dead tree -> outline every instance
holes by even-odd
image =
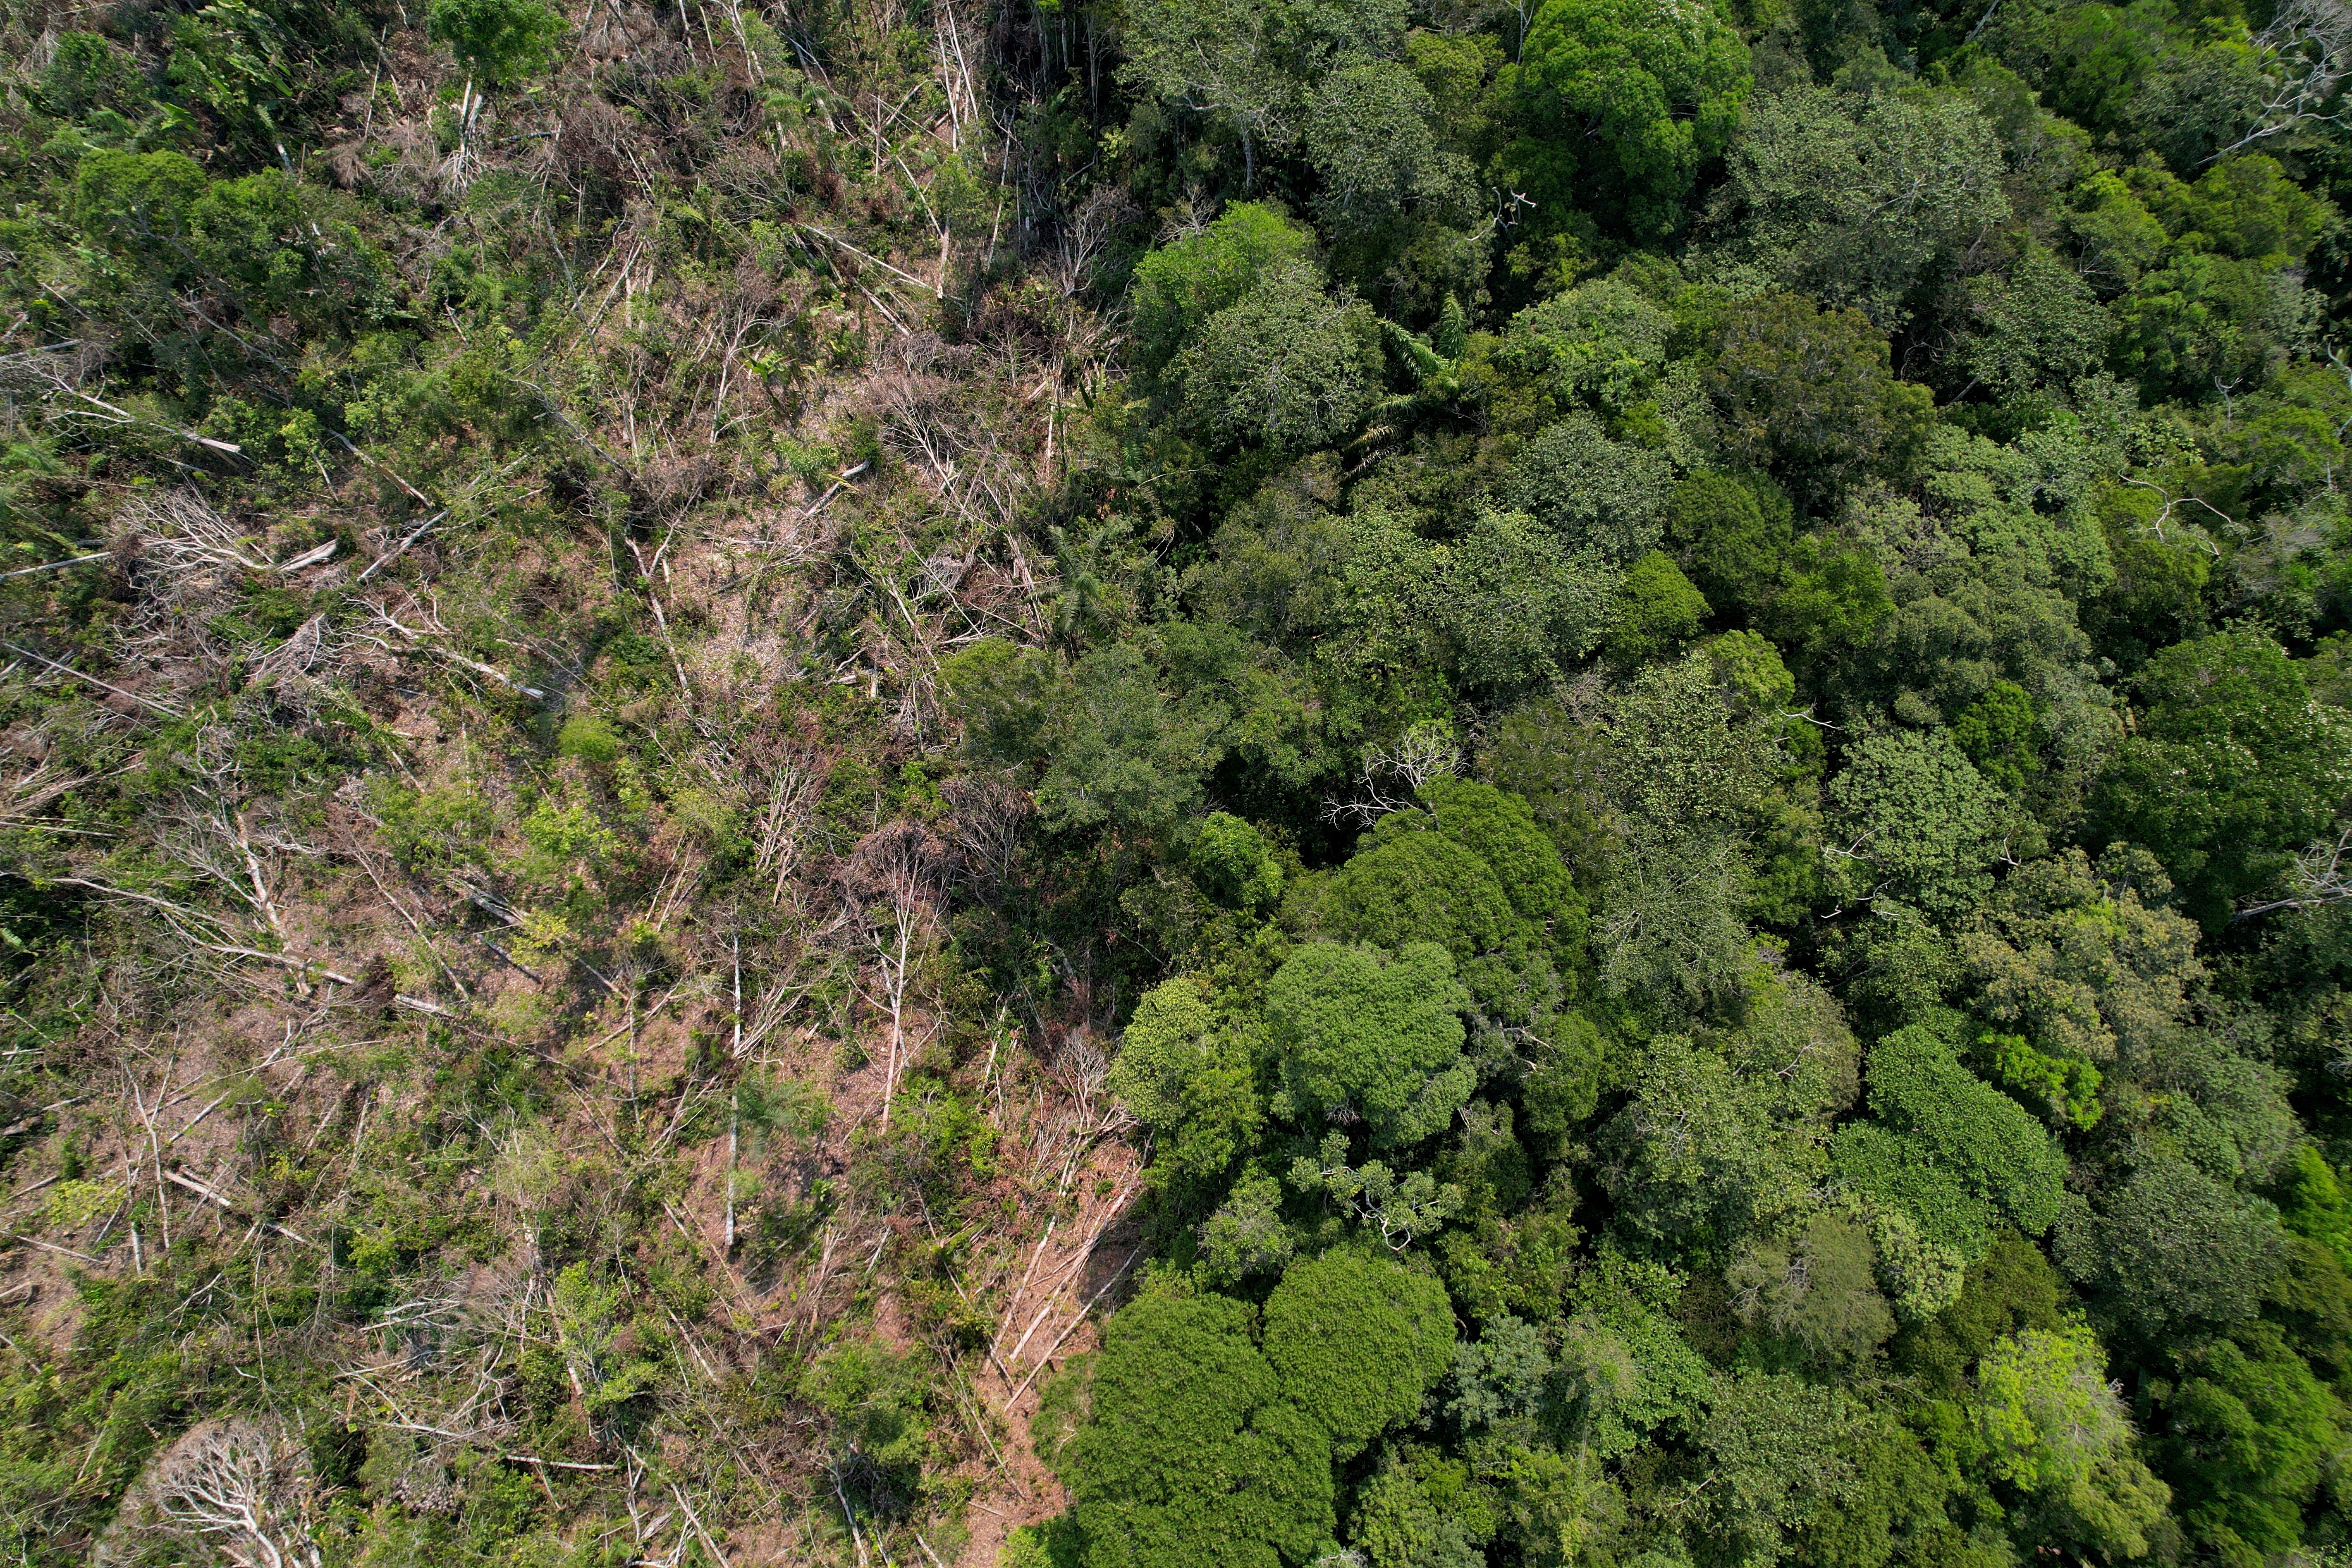
[[[2284,877],[2290,891],[2287,896],[2262,901],[2236,910],[2231,919],[2242,920],[2279,910],[2291,910],[2352,901],[2352,826],[2343,826],[2336,840],[2317,839],[2296,854]]]
[[[1414,724],[1394,744],[1368,749],[1356,794],[1349,798],[1328,798],[1319,815],[1324,822],[1363,828],[1389,813],[1413,805],[1417,791],[1433,777],[1454,775],[1462,765],[1463,752],[1448,728],[1439,721],[1426,721]]]
[[[134,1486],[94,1557],[101,1568],[130,1563],[141,1543],[163,1534],[214,1543],[238,1568],[319,1568],[321,1557],[307,1526],[316,1490],[301,1445],[282,1429],[242,1416],[202,1423],[175,1442]]]
[[[977,896],[988,897],[1013,876],[1034,810],[1034,800],[1011,779],[982,774],[966,774],[949,780],[941,787],[950,809],[940,825],[957,850],[956,868],[963,884]]]
[[[864,910],[865,946],[874,963],[877,988],[874,1002],[889,1017],[881,1126],[886,1132],[905,1054],[906,1016],[914,977],[930,945],[940,889],[950,859],[941,842],[919,824],[900,820],[886,825],[859,843],[842,873],[845,889]]]
[[[2286,0],[2267,26],[2249,39],[2262,83],[2253,123],[2242,137],[2205,159],[2209,164],[2242,149],[2308,125],[2343,125],[2343,91],[2352,78],[2352,8],[2339,0]]]
[[[546,692],[516,680],[499,669],[456,652],[442,640],[455,635],[438,620],[438,606],[428,595],[417,607],[418,621],[413,625],[402,621],[388,600],[360,602],[365,616],[352,635],[354,639],[392,654],[429,653],[488,680],[505,689],[535,701],[545,701]]]
[[[771,764],[766,802],[759,808],[754,869],[771,881],[772,903],[781,905],[805,857],[806,840],[826,774],[823,760],[813,750],[787,742],[778,748]]]

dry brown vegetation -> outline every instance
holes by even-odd
[[[37,1340],[8,1351],[18,1377],[57,1354],[144,1357],[143,1384],[45,1479],[25,1538],[131,1562],[169,1542],[269,1566],[488,1550],[502,1527],[574,1545],[624,1539],[630,1562],[991,1561],[1005,1530],[1060,1506],[1024,1432],[1041,1376],[1078,1350],[1135,1261],[1136,1154],[1104,1086],[1103,1020],[1050,984],[1019,1016],[978,1001],[949,915],[1013,875],[1026,799],[982,777],[948,780],[940,661],[979,638],[1042,639],[1055,583],[1021,538],[1070,461],[1069,414],[1110,344],[1078,297],[1103,219],[1020,281],[1044,215],[1000,181],[1023,151],[982,81],[977,17],[860,6],[820,30],[786,12],[598,5],[575,17],[566,61],[524,91],[484,93],[397,10],[298,159],[346,196],[321,199],[420,321],[388,363],[334,363],[354,412],[323,440],[194,432],[124,384],[125,345],[100,322],[61,350],[19,322],[4,379],[16,429],[72,433],[105,455],[51,495],[98,538],[98,615],[5,656],[6,874],[77,925],[22,1001],[14,1111],[9,1236],[0,1291]],[[864,1455],[860,1400],[898,1399],[919,1430],[911,1467]],[[268,382],[306,349],[294,320],[240,321],[248,377]],[[848,1348],[887,1367],[887,1394],[831,1395],[811,1371]],[[237,313],[202,277],[157,301],[182,322]],[[58,10],[15,56],[36,77],[79,16]],[[88,585],[62,575],[22,584],[12,626],[36,625],[47,593]]]

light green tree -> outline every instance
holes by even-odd
[[[1672,664],[1652,666],[1640,671],[1606,709],[1605,784],[1621,816],[1664,837],[1747,828],[1766,803],[1778,775],[1790,765],[1778,710],[1758,711],[1752,691],[1745,691],[1711,651],[1699,651]],[[1764,684],[1760,692],[1775,689],[1769,668],[1751,659]]]
[[[1828,830],[1835,883],[1849,898],[1867,900],[1888,896],[1916,904],[1934,916],[1950,919],[1977,905],[1991,889],[1990,870],[2000,852],[2005,815],[2002,795],[1981,776],[1944,731],[1929,734],[1906,731],[1876,733],[1857,746],[1829,788]]]
[[[2220,1557],[2244,1560],[2257,1553],[2292,1554],[2306,1541],[2307,1519],[2345,1446],[2344,1406],[2328,1384],[2286,1342],[2277,1324],[2257,1321],[2231,1335],[2200,1345],[2184,1358],[2183,1377],[2166,1402],[2167,1437],[2158,1447],[2176,1480],[2179,1510],[2191,1534]]]
[[[428,34],[436,41],[447,44],[468,72],[486,86],[506,85],[548,63],[565,28],[562,16],[534,0],[434,0],[426,13]]]
[[[1110,1089],[1144,1127],[1170,1129],[1183,1119],[1183,1085],[1217,1058],[1212,1041],[1217,1020],[1199,979],[1179,978],[1147,990],[1119,1041],[1119,1056],[1110,1067]]]
[[[1251,1170],[1235,1182],[1227,1197],[1201,1226],[1202,1265],[1212,1280],[1225,1285],[1279,1270],[1288,1264],[1297,1247],[1297,1237],[1282,1216],[1282,1185],[1272,1175]]]
[[[1417,793],[1443,834],[1477,855],[1494,873],[1516,913],[1524,921],[1545,923],[1558,932],[1561,921],[1573,921],[1578,900],[1573,879],[1556,844],[1542,829],[1525,798],[1488,783],[1440,775],[1426,780]]]
[[[813,1363],[803,1384],[810,1400],[829,1420],[835,1473],[855,1477],[869,1510],[898,1511],[909,1502],[920,1485],[925,1464],[935,1457],[934,1436],[926,1405],[929,1385],[924,1367],[913,1357],[898,1353],[874,1341],[850,1340],[834,1346]]]
[[[2044,1054],[2089,1063],[2147,1062],[2186,1022],[2189,993],[2205,976],[2195,952],[2197,926],[2168,904],[2171,883],[2141,853],[2136,876],[2129,857],[2110,853],[2096,870],[2080,849],[2019,867],[1969,920],[1958,941],[1981,1015],[2001,1026],[2021,1032]]]
[[[1354,58],[1391,55],[1402,41],[1405,8],[1400,0],[1354,4],[1338,0],[1139,0],[1125,8],[1126,75],[1164,103],[1204,115],[1239,138],[1244,160],[1244,192],[1254,191],[1260,149],[1283,150],[1294,143],[1305,117],[1307,94],[1334,63]]]
[[[1876,1256],[1876,1273],[1898,1317],[1908,1325],[1930,1321],[1956,1301],[1964,1289],[1966,1259],[1958,1250],[1930,1242],[1908,1213],[1893,1208],[1870,1208],[1866,1218]]]
[[[1381,366],[1376,317],[1361,300],[1335,298],[1324,290],[1318,274],[1301,262],[1268,267],[1250,293],[1211,316],[1171,366],[1186,416],[1206,440],[1220,447],[1254,443],[1279,451],[1300,452],[1333,443],[1353,429],[1371,407]]]
[[[1791,1236],[1763,1238],[1751,1243],[1725,1273],[1741,1319],[1801,1344],[1809,1353],[1830,1363],[1864,1358],[1894,1332],[1896,1320],[1877,1286],[1874,1250],[1867,1227],[1844,1215],[1828,1212],[1814,1216]]]
[[[1268,268],[1309,257],[1313,237],[1273,207],[1256,203],[1237,201],[1204,228],[1150,251],[1137,265],[1131,295],[1138,362],[1155,372],[1171,360],[1209,317],[1247,297]]]
[[[1388,1258],[1338,1250],[1293,1267],[1265,1302],[1264,1348],[1288,1399],[1311,1415],[1329,1435],[1335,1458],[1350,1458],[1383,1431],[1419,1414],[1423,1394],[1446,1372],[1454,1356],[1454,1320],[1444,1289],[1435,1278]]]
[[[1627,667],[1639,666],[1676,653],[1696,636],[1709,611],[1708,604],[1666,553],[1654,550],[1634,562],[1621,579],[1613,605],[1613,620],[1605,645],[1612,658]]]
[[[1309,1126],[1338,1115],[1359,1118],[1367,1125],[1375,1148],[1401,1147],[1420,1142],[1443,1129],[1474,1088],[1475,1073],[1462,1049],[1465,1035],[1462,1015],[1472,1003],[1445,949],[1428,942],[1406,945],[1391,960],[1365,948],[1314,942],[1299,947],[1276,972],[1267,993],[1266,1016],[1293,1118]]]
[[[1607,626],[1614,573],[1597,551],[1562,550],[1559,535],[1520,511],[1480,511],[1468,532],[1429,564],[1434,568],[1414,584],[1415,594],[1445,634],[1464,683],[1481,689],[1513,692],[1553,679],[1598,644]]]
[[[1259,910],[1279,899],[1284,883],[1284,869],[1263,835],[1247,821],[1225,812],[1214,812],[1202,821],[1188,854],[1193,875],[1204,892],[1233,908]]]
[[[1322,184],[1316,203],[1326,222],[1341,233],[1370,227],[1411,210],[1456,217],[1475,202],[1475,173],[1466,156],[1441,145],[1431,122],[1436,106],[1427,88],[1402,63],[1368,58],[1335,68],[1307,103],[1303,132],[1304,148]]]
[[[1376,840],[1351,858],[1331,878],[1325,917],[1336,933],[1392,951],[1415,942],[1435,942],[1446,948],[1459,965],[1504,944],[1516,922],[1509,897],[1493,867],[1475,851],[1444,832],[1413,831],[1427,819],[1401,812],[1385,820]]]
[[[2129,1447],[2133,1434],[2125,1405],[2106,1374],[2106,1352],[2086,1328],[2072,1326],[2054,1331],[2028,1330],[2004,1337],[1984,1354],[1979,1365],[1972,1415],[1986,1444],[1988,1468],[1996,1477],[2030,1490],[2068,1487],[2087,1479],[2096,1462]]]
[[[2134,1434],[2116,1385],[2107,1379],[2105,1351],[2084,1328],[2070,1326],[2053,1331],[2029,1329],[2001,1338],[1980,1359],[1969,1413],[1984,1446],[1986,1468],[1994,1477],[2026,1492],[2038,1506],[2036,1511],[2079,1544],[2111,1559],[2145,1557],[2171,1498],[2132,1451]]]
[[[1562,406],[1584,405],[1614,413],[1625,412],[1650,395],[1666,368],[1675,323],[1670,313],[1631,285],[1612,277],[1587,282],[1521,310],[1510,322],[1497,357],[1517,371],[1538,377]]]
[[[1350,1540],[1374,1568],[1482,1568],[1487,1560],[1483,1546],[1497,1527],[1496,1513],[1484,1489],[1475,1484],[1465,1463],[1414,1445],[1401,1453],[1393,1447],[1360,1491]]]
[[[1856,307],[1885,328],[1902,323],[1906,299],[1924,274],[1944,258],[1984,242],[2011,217],[2002,154],[1992,127],[1963,94],[1947,91],[1853,93],[1802,85],[1758,98],[1749,104],[1744,132],[1726,161],[1727,179],[1712,221],[1727,228],[1727,239],[1701,263],[1703,271],[1734,267],[1836,304]]]
[[[1285,1397],[1281,1380],[1255,1342],[1257,1310],[1247,1303],[1218,1297],[1148,1294],[1109,1319],[1090,1384],[1089,1415],[1062,1452],[1086,1568],[1150,1568],[1174,1562],[1245,1568],[1304,1561],[1336,1525],[1328,1435]]]
[[[1162,1140],[1154,1167],[1167,1174],[1216,1177],[1250,1148],[1263,1116],[1246,1056],[1217,1016],[1201,981],[1181,976],[1147,991],[1123,1035],[1108,1085],[1135,1116]]]
[[[1556,532],[1570,551],[1589,551],[1621,567],[1654,547],[1662,535],[1665,505],[1672,482],[1672,465],[1664,454],[1609,436],[1592,415],[1580,411],[1536,434],[1516,458],[1495,494],[1502,507],[1524,513]]]

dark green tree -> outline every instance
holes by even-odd
[[[1893,377],[1885,339],[1863,313],[1850,310],[1822,310],[1802,296],[1772,293],[1734,308],[1726,316],[1707,384],[1724,415],[1726,453],[1746,465],[1773,470],[1801,500],[1817,503],[1869,477],[1897,474],[1909,463],[1925,435],[1931,400],[1927,389]]]
[[[2293,1552],[2306,1540],[2306,1517],[2345,1439],[2341,1400],[2285,1342],[2275,1324],[2257,1321],[2191,1351],[2163,1406],[2167,1430],[2156,1455],[2174,1484],[2188,1534],[2225,1561]]]
[[[1625,205],[1624,222],[1636,237],[1646,239],[1670,232],[1683,220],[1683,204],[1705,162],[1719,155],[1730,141],[1751,82],[1748,60],[1737,31],[1706,4],[1667,5],[1654,0],[1546,0],[1529,25],[1512,83],[1527,103],[1536,135],[1519,155],[1533,168],[1557,163],[1577,141],[1591,141],[1591,162],[1576,171]],[[1572,179],[1554,175],[1548,194],[1559,198],[1573,189]]]
[[[2032,1236],[2047,1230],[2059,1218],[2066,1163],[2048,1133],[2027,1110],[1962,1067],[1951,1047],[1926,1026],[1915,1026],[1887,1036],[1869,1050],[1865,1071],[1866,1095],[1879,1137],[1895,1141],[1891,1160],[1870,1152],[1872,1141],[1853,1142],[1858,1127],[1841,1136],[1840,1164],[1848,1182],[1910,1212],[1928,1236],[1959,1242],[1974,1254],[1990,1236],[1967,1237],[1955,1224],[1972,1200]],[[1937,1192],[1967,1194],[1965,1200],[1944,1199],[1941,1213],[1936,1206]]]
[[[1779,488],[1760,476],[1698,473],[1680,482],[1669,495],[1666,540],[1685,575],[1716,613],[1733,625],[1752,626],[1780,586],[1794,536],[1792,506]]]
[[[2265,1290],[2285,1265],[2286,1241],[2271,1204],[2233,1191],[2185,1160],[2158,1158],[2128,1175],[2087,1215],[2077,1215],[2060,1232],[2058,1256],[2070,1273],[2095,1291],[2121,1328],[2144,1343],[2160,1343],[2187,1328],[2229,1328],[2254,1318]]]
[[[2352,792],[2352,731],[2338,710],[2313,702],[2304,676],[2274,640],[2257,631],[2230,631],[2176,646],[2153,658],[2135,685],[2140,721],[2100,781],[2095,799],[2097,825],[2106,837],[2143,844],[2166,863],[2187,907],[2211,932],[2227,925],[2232,907],[2278,875],[2291,853],[2325,832]]]
[[[1049,823],[1076,832],[1108,828],[1135,833],[1165,832],[1197,797],[1209,759],[1196,724],[1169,703],[1160,689],[1158,672],[1144,653],[1130,643],[1089,652],[1076,663],[1043,737],[1049,758],[1036,788],[1040,813]]]

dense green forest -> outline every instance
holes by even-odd
[[[2352,7],[2343,0],[4,0],[0,50],[0,1557],[28,1565],[919,1565],[1023,1568],[2022,1568],[2033,1563],[2343,1568],[2352,1548]]]

